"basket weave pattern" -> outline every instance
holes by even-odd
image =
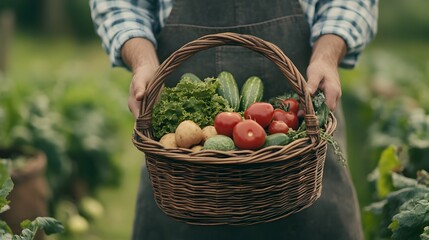
[[[140,113],[135,125],[133,142],[138,149],[144,152],[149,174],[157,204],[166,214],[174,218],[191,224],[204,225],[247,225],[277,220],[299,211],[311,205],[320,197],[322,185],[323,167],[326,155],[327,141],[321,137],[310,94],[307,90],[305,80],[293,64],[278,47],[271,43],[253,36],[233,33],[221,33],[205,36],[188,43],[174,53],[162,63],[155,75],[153,82],[147,86],[147,91],[142,101]],[[223,152],[225,151],[206,150],[194,153],[185,148],[166,149],[151,137],[151,118],[153,107],[162,89],[164,78],[196,52],[221,45],[238,45],[259,52],[276,64],[299,97],[304,106],[307,136],[296,140],[285,146],[272,146],[255,151],[243,150]],[[332,135],[336,127],[336,118],[330,113],[325,129],[326,134]]]

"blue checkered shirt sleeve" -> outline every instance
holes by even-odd
[[[112,66],[125,66],[120,53],[122,45],[128,40],[135,37],[142,37],[148,39],[156,46],[156,41],[155,37],[156,33],[160,31],[161,25],[171,9],[171,4],[166,4],[167,0],[161,3],[153,0],[90,0],[91,16],[93,20],[97,33],[101,38],[103,47],[109,56]]]
[[[346,68],[351,68],[355,66],[358,57],[367,44],[373,39],[377,31],[378,5],[378,0],[301,0],[301,4],[305,15],[311,27],[311,37],[310,41],[312,45],[322,34],[334,34],[339,36],[345,40],[348,48],[346,55],[339,66]]]

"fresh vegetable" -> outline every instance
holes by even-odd
[[[263,91],[264,87],[262,81],[259,77],[255,76],[251,76],[253,77],[248,78],[241,88],[240,99],[241,97],[240,105],[240,109],[241,111],[245,111],[252,103],[261,101],[263,96]]]
[[[181,80],[186,79],[186,78],[195,83],[201,83],[202,81],[199,77],[192,73],[191,73],[187,72],[189,73],[185,73],[181,76]]]
[[[214,126],[218,134],[221,134],[227,136],[232,137],[233,134],[232,134],[234,126],[238,123],[242,121],[242,118],[240,114],[236,112],[222,112],[218,114],[217,114],[214,120]]]
[[[275,109],[279,108],[280,109],[293,112],[298,115],[299,118],[303,118],[303,110],[299,108],[299,103],[297,107],[299,96],[295,93],[285,93],[287,94],[270,99],[269,102],[273,105]],[[318,91],[312,98],[312,101],[316,116],[317,116],[319,127],[323,127],[325,125],[329,115],[329,109],[325,101],[326,99],[322,91]],[[295,110],[298,108],[296,112]]]
[[[295,102],[293,100],[289,100],[289,99],[293,99],[297,102],[299,103],[299,96],[297,93],[293,92],[288,92],[283,95],[279,96],[269,99],[269,103],[271,103],[274,107],[275,108],[283,109],[283,110],[287,111],[289,110],[287,104],[291,102]],[[299,104],[298,105],[299,108]],[[293,106],[292,108],[294,108]]]
[[[265,131],[262,126],[255,121],[250,119],[246,119],[236,124],[233,130],[233,139],[236,146],[241,149],[256,150],[262,147],[265,141],[266,136]]]
[[[214,126],[207,126],[202,129],[203,138],[203,142],[204,142],[209,138],[215,135],[217,135],[217,132]]]
[[[298,129],[299,125],[299,120],[296,114],[292,112],[289,111],[287,112],[281,109],[275,109],[273,115],[272,120],[275,121],[282,121],[286,123],[288,127],[293,129],[296,130]]]
[[[216,135],[206,140],[208,141],[206,141],[204,144],[203,150],[213,150],[228,151],[235,150],[236,148],[234,142],[230,137],[223,135]]]
[[[250,119],[254,120],[258,123],[264,128],[268,126],[270,123],[272,119],[274,111],[274,109],[272,105],[268,103],[262,102],[256,102],[252,104],[245,110],[244,114],[244,118],[246,119]]]
[[[296,114],[292,112],[288,111],[284,113],[284,115],[286,119],[285,123],[291,128],[295,130],[297,130],[299,126],[299,120]]]
[[[220,96],[224,97],[228,102],[230,106],[234,111],[238,111],[240,106],[240,97],[238,87],[236,82],[233,76],[230,72],[225,71],[221,71],[223,72],[219,73],[217,78],[219,82],[219,88],[218,86],[217,92]]]
[[[194,122],[190,120],[186,120],[182,122],[181,122],[176,129],[175,133],[175,137],[176,143],[178,147],[186,148],[190,148],[195,145],[199,144],[202,141],[203,137],[203,133],[201,128]]]
[[[326,103],[326,99],[323,93],[324,92],[319,91],[313,98],[312,100],[315,111],[318,121],[320,127],[322,127],[326,124],[328,116],[330,111],[329,108]]]
[[[287,134],[289,130],[289,128],[287,124],[283,121],[278,121],[276,120],[271,122],[268,128],[268,132],[269,134],[282,133]]]
[[[287,145],[290,141],[291,140],[289,136],[287,134],[283,133],[273,133],[275,134],[268,135],[265,140],[263,147],[276,146],[282,146]]]
[[[296,114],[298,113],[299,107],[299,103],[296,99],[291,97],[292,98],[287,98],[283,100],[282,101],[283,109],[286,111],[290,111],[295,113]]]
[[[178,147],[176,142],[175,133],[170,133],[166,134],[159,140],[160,144],[164,146],[166,148],[176,148]]]
[[[219,84],[216,79],[209,78],[200,83],[196,83],[186,78],[180,81],[176,86],[171,88],[165,87],[162,92],[159,101],[154,105],[152,117],[153,138],[159,139],[165,134],[174,132],[180,122],[187,120],[191,120],[198,124],[201,127],[212,125],[215,117],[219,112],[228,111],[230,108],[228,102],[222,97],[217,94],[216,90]]]
[[[201,145],[196,145],[192,147],[191,150],[193,152],[197,152],[203,149],[203,146]]]

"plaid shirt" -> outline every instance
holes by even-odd
[[[101,38],[103,47],[109,55],[112,66],[124,66],[120,52],[122,45],[131,38],[138,37],[142,37],[147,39],[157,46],[155,37],[161,30],[173,7],[173,0],[90,0],[91,14],[98,34]],[[341,62],[341,66],[347,68],[353,68],[360,53],[375,35],[377,30],[378,6],[378,0],[300,0],[305,16],[311,28],[311,35],[310,44],[313,44],[322,34],[334,34],[343,38],[348,46],[348,50],[346,55]]]

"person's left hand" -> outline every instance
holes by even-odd
[[[339,101],[342,94],[340,80],[337,66],[326,62],[320,61],[312,61],[307,69],[307,77],[308,79],[307,86],[311,94],[315,93],[317,89],[322,90],[325,95],[326,99],[326,103],[330,110],[334,111]]]
[[[340,79],[338,71],[338,66],[340,61],[346,53],[347,47],[344,40],[339,36],[331,34],[327,34],[319,37],[319,38],[315,43],[313,47],[313,51],[307,71],[307,87],[311,94],[313,94],[319,89],[324,92],[326,99],[326,103],[331,111],[334,111],[342,95]]]

